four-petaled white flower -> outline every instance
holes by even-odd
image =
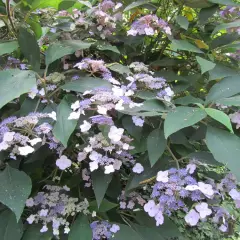
[[[32,146],[33,146],[42,141],[42,139],[40,138],[35,138],[33,139],[28,141],[31,145]]]
[[[91,127],[91,125],[88,121],[84,120],[82,125],[80,125],[81,132],[83,132],[83,133],[88,131]]]
[[[115,170],[113,165],[109,165],[104,167],[105,169],[104,173],[107,174],[113,173]]]
[[[158,172],[156,180],[159,182],[167,183],[169,179],[168,175],[168,171],[167,170],[165,171],[160,171]]]
[[[190,225],[191,226],[196,226],[199,221],[200,217],[200,216],[193,208],[192,211],[191,209],[187,215],[186,215],[184,219],[185,219],[186,223]]]
[[[100,114],[106,115],[107,113],[107,108],[106,107],[98,106],[97,107],[97,112]]]
[[[214,195],[214,191],[212,187],[212,185],[203,183],[204,182],[198,182],[199,189],[206,197],[210,198]]]
[[[95,161],[89,163],[90,171],[93,172],[93,171],[98,169],[98,167],[99,167],[97,162]]]
[[[212,210],[208,208],[208,204],[204,202],[197,204],[195,207],[198,212],[200,215],[201,219],[203,219],[207,216],[211,215],[212,214]]]
[[[49,116],[49,117],[56,121],[57,120],[56,116],[56,112],[54,111],[53,111],[47,115]]]
[[[16,132],[6,132],[5,134],[4,132],[3,141],[6,142],[11,142],[13,140],[15,133]]]
[[[34,151],[34,150],[35,149],[30,146],[26,146],[22,147],[19,147],[18,149],[20,153],[20,155],[26,156]]]
[[[139,163],[136,163],[133,168],[132,170],[134,173],[138,173],[139,174],[143,172],[144,171],[144,167]]]
[[[74,112],[75,111],[80,108],[80,102],[78,100],[72,104],[71,105],[71,110],[72,108]]]
[[[108,134],[108,137],[113,141],[111,142],[115,143],[119,141],[120,141],[121,138],[123,134],[124,130],[123,128],[118,128],[115,126],[111,126],[110,130]]]
[[[67,158],[67,156],[63,155],[58,159],[57,158],[56,165],[60,168],[58,169],[64,170],[70,167],[72,163],[70,159]]]
[[[240,192],[239,192],[235,189],[231,189],[231,192],[230,190],[229,194],[233,200],[240,200]]]

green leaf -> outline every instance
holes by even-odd
[[[235,75],[237,76],[227,77],[225,78],[219,82],[214,85],[213,86],[206,97],[206,103],[215,102],[215,101],[223,98],[230,97],[236,94],[240,93],[240,84],[239,77],[240,75]]]
[[[43,227],[40,225],[30,225],[26,230],[23,235],[23,236],[22,240],[51,240],[52,238],[52,236],[51,231],[43,232],[45,233],[40,232],[40,229]]]
[[[214,13],[218,10],[218,5],[213,5],[213,6],[206,8],[202,8],[199,13],[199,23],[202,25],[206,23],[210,17],[212,17]]]
[[[23,228],[22,223],[20,220],[18,224],[13,213],[9,210],[5,210],[0,213],[0,232],[1,240],[19,240],[21,239]]]
[[[20,219],[22,213],[25,206],[25,203],[31,192],[31,190],[32,186],[30,177],[23,172],[11,167],[7,165],[5,169],[0,173],[0,183],[1,181],[0,190],[0,202],[7,206],[9,208],[15,213],[17,221]]]
[[[189,23],[187,18],[183,16],[178,16],[176,17],[176,21],[180,26],[180,27],[186,30],[188,29]]]
[[[164,130],[165,136],[166,138],[170,136],[173,133],[177,132],[177,131],[186,127],[191,126],[195,124],[200,121],[207,116],[206,112],[203,110],[198,108],[188,107],[180,107],[182,106],[178,107],[171,112],[169,112],[165,120],[164,126]]]
[[[83,93],[84,92],[89,90],[89,91],[94,89],[95,88],[102,87],[106,87],[111,88],[111,83],[110,83],[107,81],[100,78],[88,77],[81,77],[80,80],[76,80],[71,82],[66,83],[65,85],[61,86],[62,89],[67,90],[79,92]]]
[[[112,64],[108,66],[109,69],[120,74],[125,74],[123,73],[127,74],[131,73],[131,72],[128,66],[125,66],[121,64],[115,63],[116,64]]]
[[[126,225],[122,224],[117,224],[120,228],[120,230],[116,233],[112,239],[113,240],[126,240],[130,238],[132,240],[144,240],[144,238],[143,238],[132,228]]]
[[[182,236],[176,224],[172,221],[165,215],[164,217],[164,221],[163,225],[157,226],[156,227],[156,222],[154,218],[149,217],[147,213],[143,211],[139,211],[137,212],[136,213],[136,221],[141,225],[148,227],[150,231],[152,231],[150,230],[156,231],[161,234],[164,238],[165,239],[175,239],[175,238],[180,240]],[[155,240],[155,238],[150,238],[151,240]]]
[[[135,1],[130,4],[125,8],[123,12],[128,11],[132,9],[148,3],[151,1],[148,0],[138,0],[140,1]]]
[[[216,103],[221,104],[227,106],[240,106],[240,96],[234,96],[236,97],[225,98],[217,100]]]
[[[228,115],[227,115],[223,112],[219,110],[211,108],[205,108],[205,110],[210,117],[212,117],[212,118],[226,126],[230,131],[232,134],[233,132],[233,131],[230,119]]]
[[[70,101],[68,100],[68,96],[65,96],[62,100],[57,108],[57,121],[53,129],[53,133],[57,140],[58,139],[66,148],[69,139],[77,124],[77,120],[69,120],[68,118],[71,112],[72,112],[71,105]]]
[[[51,44],[47,50],[45,54],[46,54],[46,64],[48,65],[53,62],[60,58],[61,58],[67,55],[72,54],[76,51],[79,50],[88,49],[92,44],[93,43],[84,42],[80,40],[67,40],[63,41]]]
[[[224,34],[216,38],[214,38],[214,39],[211,43],[210,47],[212,48],[210,49],[215,49],[231,43],[237,40],[239,37],[238,33],[226,33],[228,34]]]
[[[19,30],[18,41],[20,48],[20,49],[24,56],[28,61],[31,66],[32,66],[33,70],[38,71],[40,70],[40,51],[35,35],[29,32],[26,28],[22,27]]]
[[[92,180],[93,188],[95,195],[98,206],[99,208],[103,199],[107,189],[112,179],[112,174],[104,174],[104,172],[100,169],[99,169],[92,172],[91,175]]]
[[[185,40],[172,40],[171,49],[179,50],[183,50],[191,52],[202,53],[204,53],[201,50],[187,41]]]
[[[122,121],[122,126],[123,124],[124,129],[126,129],[128,133],[136,139],[139,140],[141,138],[142,132],[142,128],[138,126],[136,126],[133,122],[132,117],[128,116],[125,116]]]
[[[198,63],[199,63],[199,64],[201,68],[201,73],[203,74],[208,71],[212,70],[216,65],[216,64],[203,58],[197,56],[196,58]]]
[[[230,28],[240,27],[240,20],[236,20],[234,21],[229,23],[225,23],[217,25],[212,33],[213,34],[214,34],[221,30],[226,30]]]
[[[0,71],[0,107],[1,109],[4,105],[23,94],[29,92],[36,84],[36,79],[33,71],[24,71],[16,69],[12,69],[14,70],[8,70]]]
[[[78,239],[85,240],[92,240],[92,230],[89,223],[87,216],[82,214],[79,214],[71,227],[71,229],[69,235],[68,240],[80,240]]]
[[[118,54],[120,54],[120,52],[117,47],[109,44],[104,43],[100,44],[98,42],[97,47],[97,49],[101,51],[110,51],[114,52]]]
[[[202,99],[196,98],[190,95],[180,98],[178,98],[175,100],[175,104],[186,105],[198,103],[203,104],[204,102]]]
[[[163,154],[165,149],[167,145],[167,142],[164,136],[164,135],[163,131],[159,129],[154,129],[149,135],[147,139],[147,147],[148,151],[149,159],[151,166],[153,166]]]
[[[212,153],[208,152],[192,152],[194,153],[190,153],[187,157],[190,159],[197,159],[197,160],[206,164],[217,166],[222,166],[222,164],[220,163],[214,158]]]
[[[133,223],[131,224],[135,231],[140,235],[143,240],[155,239],[160,240],[164,240],[166,239],[162,236],[162,232],[161,234],[156,228],[150,228],[145,226],[141,226],[137,224],[133,224]]]
[[[98,209],[97,201],[95,200],[91,202],[90,202],[89,206],[90,210],[98,212],[106,212],[112,209],[117,207],[118,205],[118,204],[111,202],[105,199],[103,199],[99,208]]]
[[[59,4],[62,0],[33,0],[33,2],[31,4],[31,10],[33,11],[37,9],[52,7],[56,9],[57,9]]]
[[[213,155],[216,160],[224,164],[230,169],[232,173],[236,175],[237,179],[240,180],[239,162],[240,150],[240,138],[235,135],[223,130],[211,127],[208,127],[207,132],[206,138],[206,142],[207,146]]]
[[[236,6],[240,7],[240,4],[235,2],[231,0],[207,0],[210,2],[222,5]]]
[[[237,72],[237,71],[222,64],[216,64],[216,66],[210,71],[209,72],[209,81],[212,80],[220,79],[226,77],[233,76],[239,74],[239,72]]]
[[[12,53],[13,51],[17,50],[19,46],[17,41],[9,41],[5,42],[1,42],[0,45],[0,56],[4,54]]]

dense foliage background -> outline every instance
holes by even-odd
[[[87,240],[114,239],[118,240],[211,239],[240,239],[240,193],[238,183],[240,176],[240,111],[240,73],[239,69],[240,49],[240,3],[236,0],[184,0],[134,1],[26,0],[1,0],[0,5],[0,116],[0,235],[2,240],[48,240],[52,239]]]

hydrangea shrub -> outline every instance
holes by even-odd
[[[0,232],[4,240],[27,240],[38,239],[83,240],[170,239],[238,239],[240,224],[240,191],[239,187],[240,173],[239,157],[240,153],[240,73],[239,69],[240,49],[240,2],[232,0],[187,0],[139,1],[21,0],[17,1],[7,0],[0,3],[0,113]]]

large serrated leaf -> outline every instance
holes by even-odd
[[[52,239],[52,235],[51,231],[43,232],[45,233],[40,232],[40,230],[42,227],[40,224],[38,225],[30,225],[26,230],[23,235],[22,240],[50,240]]]
[[[207,132],[206,138],[206,142],[207,146],[213,155],[216,160],[226,165],[236,177],[240,180],[239,162],[240,150],[240,138],[235,135],[223,130],[211,127],[208,127]]]
[[[88,49],[92,44],[93,43],[84,42],[80,40],[65,40],[65,41],[54,43],[50,45],[45,54],[46,56],[46,64],[48,65],[57,60],[58,59],[62,58],[62,57],[73,53],[78,50]]]
[[[80,240],[78,239],[85,240],[92,240],[92,230],[89,223],[87,216],[82,214],[79,214],[71,227],[71,229],[69,235],[68,240]]]
[[[20,49],[24,56],[28,61],[31,66],[32,66],[33,70],[38,71],[40,70],[40,50],[38,45],[37,40],[34,34],[30,33],[26,28],[22,27],[19,30],[18,41],[20,48]]]
[[[0,213],[0,232],[1,240],[20,240],[22,235],[23,230],[23,226],[21,221],[20,221],[17,223],[16,219],[13,213],[9,210],[4,210],[4,211]]]
[[[205,110],[210,117],[212,117],[212,118],[226,126],[230,131],[232,134],[233,132],[233,131],[230,119],[228,115],[227,115],[223,112],[219,110],[211,108],[205,108]]]
[[[213,86],[206,97],[206,103],[214,102],[215,101],[224,98],[230,97],[236,94],[240,93],[240,84],[239,77],[240,75],[235,75],[237,76],[227,77],[225,78],[219,82],[214,85]]]
[[[36,84],[36,79],[33,71],[23,71],[16,69],[13,70],[9,70],[1,71],[0,74],[0,108],[1,108],[6,104],[16,98],[25,93],[30,92],[30,91]]]
[[[206,112],[203,110],[199,108],[187,107],[178,107],[173,111],[168,113],[168,114],[165,120],[164,126],[164,130],[165,136],[166,138],[172,134],[172,133],[176,132],[181,129],[186,127],[191,126],[195,124],[200,121],[207,116]]]
[[[74,119],[72,120],[67,119],[72,111],[71,106],[71,104],[68,99],[68,96],[65,96],[64,100],[63,98],[62,100],[57,108],[57,121],[53,129],[53,133],[57,140],[58,139],[66,148],[69,139],[77,124],[77,120]]]
[[[13,168],[7,165],[5,169],[0,174],[0,183],[1,181],[0,190],[0,202],[7,206],[8,207],[15,213],[17,221],[20,219],[22,213],[25,206],[25,203],[31,192],[32,185],[30,177],[23,172]]]
[[[226,30],[230,28],[233,28],[240,27],[240,20],[236,20],[234,21],[229,23],[225,23],[217,25],[213,32],[211,33],[214,34],[221,30]]]
[[[147,147],[148,151],[149,159],[151,166],[153,166],[163,154],[165,149],[167,145],[167,142],[164,136],[164,132],[163,131],[159,129],[154,129],[149,135],[147,139]]]
[[[179,50],[183,50],[191,52],[202,53],[204,53],[201,50],[187,41],[185,40],[172,40],[171,48],[174,49]]]
[[[128,11],[137,7],[141,6],[150,2],[149,0],[138,0],[140,1],[135,1],[128,5],[124,10],[125,11],[123,12]]]
[[[19,46],[17,41],[9,41],[5,42],[1,42],[0,45],[0,55],[7,54],[7,53],[11,53],[16,50]]]
[[[196,57],[198,64],[199,62],[199,64],[201,68],[201,73],[203,74],[208,71],[212,70],[216,65],[216,64],[212,62],[198,56]]]
[[[82,93],[89,90],[93,90],[94,88],[105,87],[111,88],[112,85],[107,81],[100,78],[88,77],[83,77],[78,80],[66,83],[65,85],[61,86],[62,89],[67,90],[79,92],[83,92]]]
[[[99,208],[109,185],[112,179],[112,174],[104,174],[104,172],[100,169],[99,169],[92,172],[91,175],[92,180],[93,188],[95,195],[98,206]]]

